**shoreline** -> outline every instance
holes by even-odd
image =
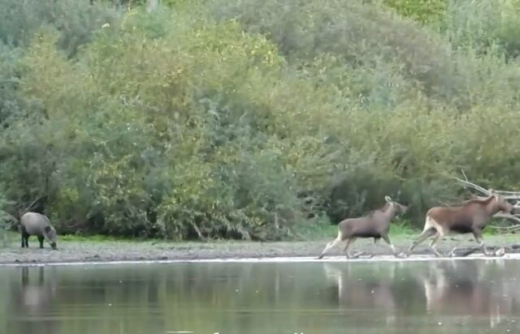
[[[11,240],[7,246],[0,248],[0,266],[39,265],[51,265],[143,263],[210,262],[261,262],[290,261],[294,262],[367,261],[373,262],[382,261],[413,261],[418,260],[471,259],[475,258],[492,259],[520,258],[520,238],[515,235],[494,235],[485,237],[487,249],[494,250],[504,246],[507,254],[503,257],[486,257],[479,251],[467,257],[436,257],[428,251],[428,240],[416,248],[409,258],[395,258],[392,254],[390,248],[381,242],[374,244],[372,240],[360,240],[352,248],[353,252],[361,251],[375,255],[371,258],[347,259],[343,252],[343,244],[331,250],[322,260],[317,259],[325,246],[331,239],[307,241],[254,242],[248,241],[173,242],[151,241],[64,241],[58,243],[58,250],[54,251],[46,244],[41,250],[36,242],[29,243],[29,248],[21,249],[19,241]],[[456,253],[461,253],[476,246],[475,242],[466,238],[448,238],[440,243],[438,250],[445,255],[455,246],[463,247]],[[392,239],[399,252],[406,251],[411,241],[410,236],[400,236]]]
[[[436,257],[432,255],[419,254],[415,254],[407,258],[398,258],[386,255],[369,258],[347,259],[343,256],[333,256],[319,260],[317,257],[281,257],[259,258],[247,258],[195,259],[191,260],[187,259],[157,260],[129,260],[119,261],[63,262],[29,263],[1,263],[0,267],[34,267],[57,266],[78,266],[82,265],[97,266],[127,265],[134,264],[142,265],[165,264],[200,263],[337,263],[341,262],[350,263],[367,263],[414,262],[467,261],[482,260],[486,261],[509,260],[520,260],[520,252],[508,253],[502,256],[487,257],[481,254],[473,254],[466,257]]]

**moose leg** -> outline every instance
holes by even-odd
[[[352,255],[350,254],[349,249],[355,241],[357,239],[354,237],[347,239],[347,242],[344,249],[344,253],[345,251],[346,253],[347,258],[356,258],[360,256],[364,252],[360,252],[356,254]]]
[[[459,245],[455,246],[448,254],[449,257],[454,257],[456,256],[455,252],[463,247],[460,247],[460,243],[459,241]],[[465,256],[464,254],[463,256]]]
[[[28,240],[30,235],[26,233],[22,233],[22,248],[29,248]]]
[[[29,236],[25,228],[26,227],[21,226],[20,228],[21,236],[21,247],[24,248],[28,248],[28,238]]]
[[[42,236],[38,236],[39,243],[40,245],[40,247],[41,249],[45,248],[43,246],[44,241],[44,237]]]
[[[406,255],[409,255],[416,246],[423,242],[430,237],[437,233],[437,232],[435,229],[431,228],[423,230],[423,231],[419,236],[418,238],[414,240],[406,253]]]
[[[484,254],[487,256],[492,256],[495,254],[493,253],[489,253],[486,248],[485,243],[483,240],[482,236],[482,232],[479,230],[474,230],[473,233],[475,240],[479,245],[479,246]]]
[[[318,258],[318,259],[322,259],[326,252],[330,250],[330,249],[334,247],[341,242],[341,238],[339,235],[337,238],[332,241],[328,243]]]
[[[494,256],[501,257],[505,255],[505,248],[503,247],[495,251],[488,252],[485,247],[485,245],[480,232],[480,242],[479,242],[483,251],[486,256]]]
[[[489,253],[486,248],[482,236],[482,232],[479,230],[474,230],[472,233],[476,242],[480,245],[467,251],[463,254],[461,255],[464,257],[469,255],[480,249],[481,249],[485,256],[492,256],[496,254],[492,253]]]
[[[462,247],[457,246],[453,248],[448,254],[449,257],[453,257],[456,256],[455,251],[460,249]]]
[[[398,257],[398,255],[395,247],[390,240],[388,236],[389,235],[386,235],[382,236],[383,240],[389,245],[392,250],[395,257]]]
[[[432,241],[431,240],[430,247],[431,249],[437,257],[442,257],[442,254],[436,249],[438,241],[440,240],[441,236],[441,234],[437,232],[437,233]]]

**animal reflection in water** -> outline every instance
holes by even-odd
[[[476,316],[489,320],[489,326],[493,327],[501,322],[516,309],[520,308],[520,296],[514,284],[500,283],[500,278],[493,283],[484,279],[484,272],[485,266],[480,265],[474,261],[462,261],[451,260],[439,262],[423,263],[409,272],[403,272],[404,276],[397,275],[398,271],[402,270],[403,263],[389,263],[376,267],[358,264],[330,263],[324,263],[323,267],[328,280],[332,281],[337,289],[337,301],[339,306],[358,309],[364,308],[383,310],[386,315],[386,322],[395,321],[400,308],[413,306],[418,313],[421,309],[425,313],[449,316]],[[504,266],[503,260],[494,261],[499,266]]]
[[[426,310],[430,313],[437,313],[453,315],[467,315],[489,317],[491,328],[503,320],[501,316],[510,314],[514,303],[519,304],[508,291],[510,286],[494,284],[484,278],[484,266],[480,266],[474,261],[457,261],[453,260],[430,264],[429,268],[431,272],[421,271],[415,273],[415,278],[423,284],[426,301]],[[503,266],[505,262],[501,261],[499,265]],[[501,282],[499,277],[495,282]],[[503,298],[508,294],[510,298]]]
[[[380,271],[373,267],[369,270],[375,274],[368,277],[357,275],[358,271],[352,264],[328,263],[324,263],[323,267],[327,278],[334,283],[334,288],[337,288],[337,302],[339,306],[347,308],[365,309],[377,309],[384,312],[386,316],[386,323],[393,323],[395,320],[395,316],[398,309],[395,293],[392,286],[394,279],[395,267],[386,267]],[[375,277],[385,277],[385,279],[373,278]]]
[[[49,314],[54,300],[56,296],[56,282],[54,268],[50,268],[38,267],[40,268],[21,267],[21,284],[11,287],[11,306],[16,314],[23,314],[35,318],[42,318]],[[39,333],[43,334],[48,333],[56,333],[57,322],[53,321],[40,321],[36,322],[16,322],[12,324],[15,328],[11,328],[10,332]]]

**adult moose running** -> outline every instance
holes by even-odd
[[[403,214],[407,211],[408,207],[392,200],[389,196],[385,196],[386,204],[381,208],[372,212],[367,215],[362,217],[345,219],[338,224],[338,233],[337,238],[327,244],[318,259],[322,259],[326,252],[340,243],[346,240],[347,242],[344,250],[346,253],[347,258],[356,258],[363,254],[363,251],[354,255],[350,255],[349,249],[357,238],[373,238],[376,243],[381,237],[391,247],[394,254],[397,258],[397,253],[395,247],[391,242],[388,235],[391,219],[400,214]]]
[[[513,205],[508,202],[492,189],[488,189],[489,197],[482,199],[473,199],[465,202],[458,206],[446,207],[434,207],[427,211],[423,232],[412,243],[406,254],[407,257],[413,250],[418,245],[427,239],[433,236],[430,247],[434,254],[439,257],[443,255],[436,249],[439,239],[451,233],[462,234],[472,233],[476,241],[481,249],[486,256],[492,256],[495,254],[487,252],[482,236],[482,232],[485,227],[487,222],[492,216],[500,211],[510,214],[514,209]],[[455,251],[460,247],[455,247],[449,252],[448,256],[455,256]]]

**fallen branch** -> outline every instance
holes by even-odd
[[[479,192],[487,196],[491,195],[490,194],[489,190],[474,183],[468,180],[468,179],[466,175],[463,170],[461,171],[464,177],[464,179],[462,179],[458,177],[454,177],[454,179],[467,186],[468,187],[478,191]],[[520,192],[514,191],[513,191],[494,190],[494,192],[498,194],[507,200],[519,200],[515,205],[515,208],[520,208],[520,197]]]
[[[201,241],[205,241],[206,240],[203,235],[201,231],[197,225],[193,222],[191,222],[191,225],[194,229],[198,236]]]
[[[516,216],[518,215],[514,215],[503,213],[498,213],[494,215],[493,214],[493,218],[502,218],[512,220],[518,223],[520,223],[520,217]]]
[[[516,191],[505,191],[501,190],[497,192],[501,193],[499,194],[507,195],[516,196],[520,197],[520,192]]]
[[[31,202],[31,204],[25,209],[29,211],[33,209],[33,205],[43,197],[41,196],[38,197]]]
[[[494,228],[512,231],[520,230],[520,214],[514,214],[498,213],[494,215],[493,214],[493,218],[501,218],[513,221],[516,223],[515,225],[506,227],[496,227]],[[490,191],[470,181],[463,170],[461,170],[464,179],[458,177],[454,177],[457,181],[461,183],[465,186],[473,189],[486,196],[490,196]],[[493,191],[498,194],[507,200],[516,200],[516,202],[513,206],[514,210],[520,209],[520,192],[495,190]],[[481,199],[485,199],[485,197],[477,196],[473,195],[474,198]]]
[[[32,201],[29,205],[22,209],[20,207],[18,210],[18,215],[20,216],[19,218],[25,213],[26,213],[32,210],[35,203],[39,201],[43,196],[38,196],[37,198]]]
[[[467,180],[462,179],[457,177],[454,177],[456,180],[464,184],[469,187],[474,189],[482,193],[487,196],[490,194],[488,190],[471,182]]]
[[[520,231],[520,225],[516,224],[516,225],[504,227],[492,226],[495,229],[499,231],[499,233],[511,233],[515,232],[516,233],[519,229]]]
[[[509,233],[515,232],[520,230],[520,215],[514,215],[502,213],[498,213],[492,216],[492,218],[499,218],[508,219],[518,223],[511,226],[499,226],[491,225],[488,227],[498,230],[502,233],[502,232]]]

